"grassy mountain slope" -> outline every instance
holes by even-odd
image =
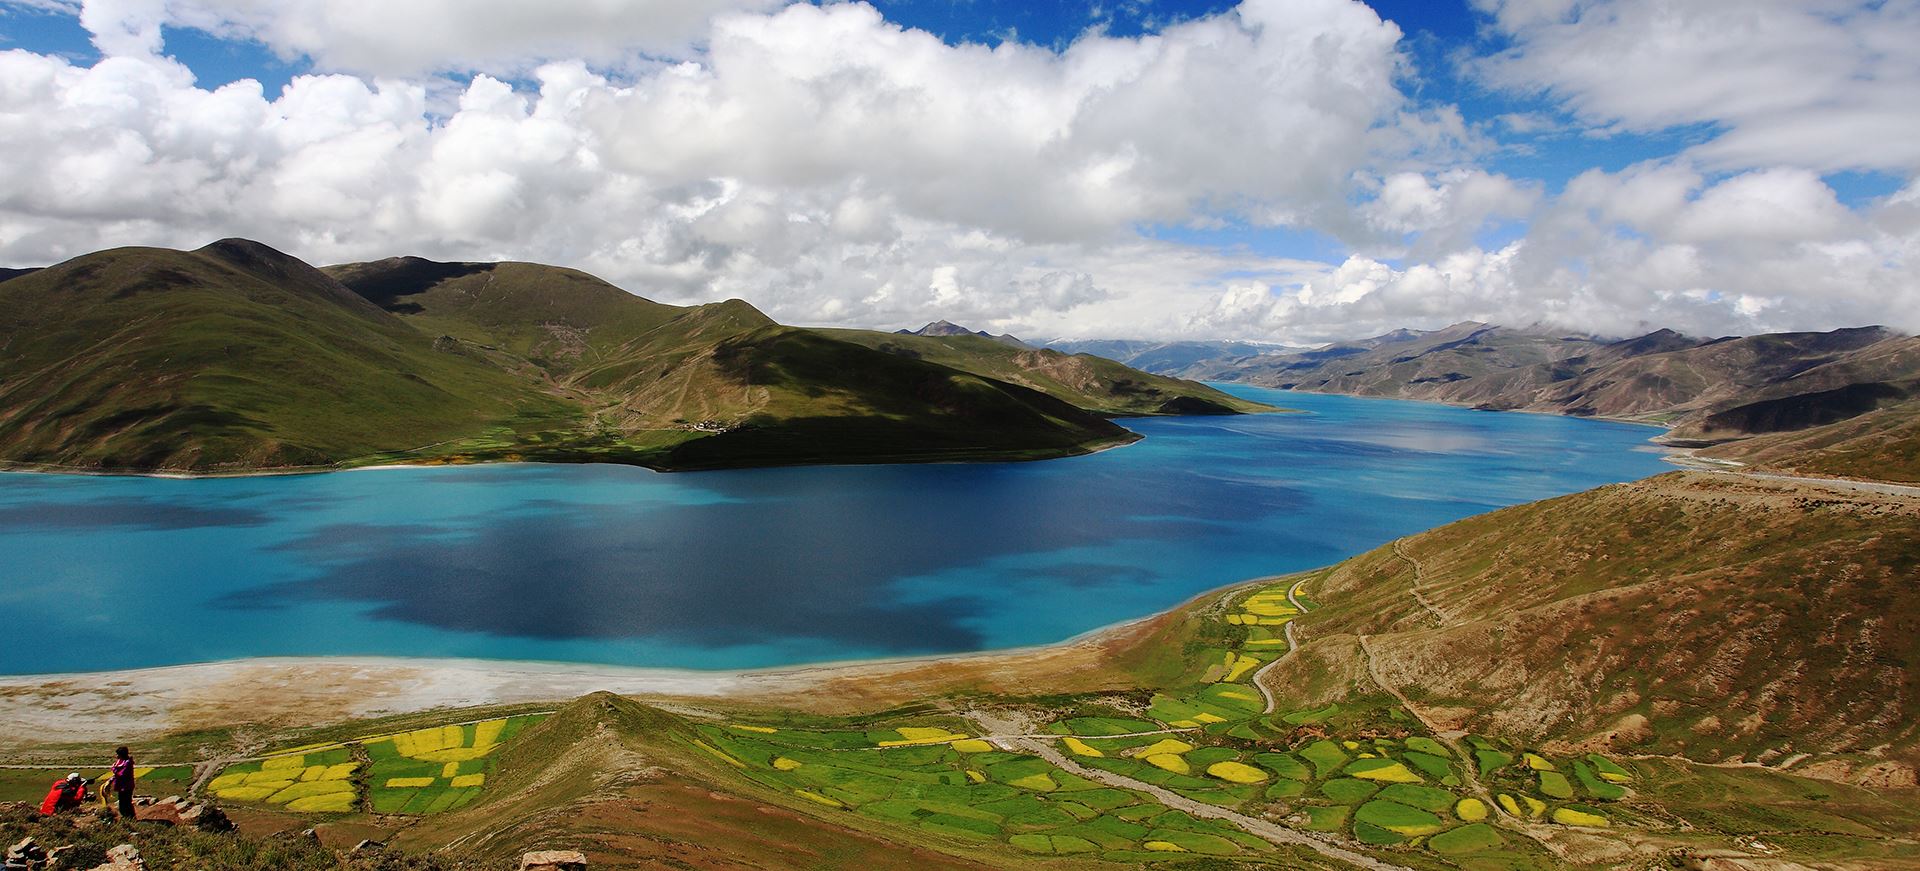
[[[1820,476],[1833,476],[1920,483],[1920,399],[1875,409],[1857,416],[1803,430],[1767,434],[1712,447],[1700,452],[1704,456],[1747,463],[1760,470]]]
[[[1149,374],[1098,356],[1012,346],[996,339],[969,334],[927,336],[854,330],[822,330],[821,334],[902,357],[929,361],[1008,383],[1024,385],[1094,412],[1118,416],[1135,415],[1212,413],[1245,413],[1273,410],[1267,405],[1241,400],[1204,385],[1175,378]]]
[[[102,252],[0,281],[0,460],[16,464],[112,470],[251,471],[392,462],[461,462],[504,459],[635,463],[665,469],[793,463],[1042,458],[1072,454],[1130,441],[1134,436],[1095,413],[1020,386],[779,326],[741,300],[684,308],[649,302],[578,271],[530,264],[445,264],[406,257],[321,271],[257,243],[230,239],[193,252],[129,248]]]
[[[1741,759],[1777,762],[1792,754],[1811,753],[1871,780],[1878,764],[1896,763],[1910,775],[1920,755],[1920,673],[1909,667],[1920,655],[1920,553],[1920,504],[1907,499],[1701,473],[1675,473],[1499,511],[1445,526],[1347,561],[1328,573],[1316,596],[1326,607],[1308,624],[1309,654],[1278,671],[1271,686],[1318,687],[1302,704],[1374,688],[1355,659],[1355,638],[1369,635],[1374,667],[1447,724],[1530,740],[1629,752],[1670,753],[1708,761]]]
[[[975,869],[993,866],[900,840],[875,835],[873,822],[841,814],[826,818],[805,812],[806,800],[757,791],[726,776],[721,763],[692,744],[698,737],[686,718],[603,692],[573,701],[504,750],[492,786],[479,803],[459,812],[428,818],[402,832],[397,845],[419,852],[455,844],[467,861],[510,863],[529,850],[586,847],[594,867],[769,868],[896,867]]]
[[[906,359],[780,325],[740,300],[683,308],[646,301],[578,271],[528,264],[439,264],[408,257],[328,269],[364,297],[424,332],[445,336],[586,406],[599,431],[597,438],[554,447],[547,456],[575,449],[584,457],[638,451],[649,465],[680,469],[793,463],[1035,458],[1064,455],[1131,440],[1131,434],[1093,414],[1045,395],[932,363]]]
[[[537,427],[561,424],[576,413],[567,405],[472,355],[437,344],[307,265],[255,243],[229,239],[192,252],[134,248],[100,252],[0,283],[0,456],[17,461],[107,468],[176,469],[256,468],[324,463],[471,435],[489,427]]]

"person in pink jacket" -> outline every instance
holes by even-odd
[[[133,802],[135,783],[134,763],[130,755],[129,748],[123,745],[116,748],[116,757],[112,764],[109,788],[118,796],[118,810],[122,818],[132,820],[136,818]]]

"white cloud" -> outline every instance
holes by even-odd
[[[1472,247],[1401,269],[1360,255],[1320,275],[1292,284],[1257,284],[1229,289],[1188,324],[1194,332],[1254,334],[1294,341],[1323,341],[1378,333],[1404,326],[1431,328],[1466,319],[1517,325],[1540,323],[1622,337],[1668,326],[1698,335],[1744,334],[1879,323],[1920,333],[1920,182],[1857,215],[1841,207],[1828,187],[1807,170],[1772,169],[1712,181],[1683,165],[1663,164],[1584,173],[1536,217],[1526,237],[1493,251]]]
[[[1723,103],[1728,132],[1687,157],[1576,177],[1560,195],[1475,164],[1499,146],[1453,107],[1414,104],[1400,90],[1399,30],[1352,0],[1262,0],[1135,39],[1091,33],[1058,50],[1018,44],[956,46],[888,22],[868,5],[677,4],[671,14],[608,1],[558,5],[540,22],[514,18],[529,5],[391,0],[378,8],[316,0],[89,0],[81,11],[109,57],[90,68],[22,50],[0,56],[0,263],[40,264],[119,243],[193,247],[224,235],[249,235],[320,263],[411,253],[443,259],[524,259],[576,266],[670,303],[740,296],[791,322],[902,327],[942,317],[1024,335],[1211,335],[1310,340],[1471,318],[1626,332],[1648,324],[1713,333],[1882,321],[1919,312],[1920,196],[1915,187],[1871,209],[1846,208],[1819,177],[1823,159],[1812,151],[1726,172],[1722,139],[1849,98],[1778,95],[1725,100],[1657,94],[1642,108],[1571,68],[1551,87],[1594,124],[1679,124]],[[159,44],[161,22],[245,35],[362,75],[303,75],[272,99],[250,80],[208,91]],[[1495,10],[1517,49],[1492,61],[1493,75],[1515,74],[1607,33],[1645,4],[1508,1]],[[1137,228],[1232,224],[1327,233],[1355,250],[1346,263],[1328,264],[1153,241]],[[1920,139],[1858,143],[1860,164]],[[1667,72],[1699,60],[1678,33]],[[489,68],[463,85],[420,71]],[[635,62],[640,55],[683,53],[681,63]],[[1833,25],[1864,39],[1852,15]]]
[[[410,253],[446,258],[516,257],[585,267],[647,295],[683,302],[741,295],[791,320],[874,322],[949,316],[1065,333],[1078,322],[1136,330],[1089,307],[1164,321],[1169,300],[1211,291],[1217,269],[1270,270],[1271,260],[1190,253],[1136,238],[1134,226],[1218,216],[1304,224],[1345,214],[1354,174],[1380,157],[1370,144],[1405,104],[1395,85],[1397,30],[1349,0],[1255,3],[1144,38],[1085,37],[1060,52],[1024,45],[958,46],[886,22],[868,5],[846,4],[721,17],[695,61],[612,76],[577,58],[531,69],[536,94],[484,74],[442,99],[439,80],[299,76],[274,100],[250,80],[206,91],[183,65],[158,55],[156,20],[181,20],[210,1],[90,0],[84,13],[111,56],[89,68],[25,51],[0,52],[0,143],[13,158],[0,173],[0,259],[43,263],[117,243],[196,245],[225,234],[253,235],[320,263]],[[296,3],[274,27],[292,28],[310,11]],[[1152,285],[1129,277],[1158,268]]]
[[[108,56],[145,56],[161,50],[161,25],[197,28],[220,36],[257,40],[285,58],[308,57],[324,70],[388,77],[451,71],[521,72],[549,60],[577,59],[601,65],[629,65],[645,57],[684,57],[702,41],[714,17],[735,11],[772,9],[780,0],[502,0],[8,0],[27,7],[76,13],[100,50]]]
[[[1476,0],[1513,45],[1476,66],[1489,81],[1512,90],[1545,91],[1592,125],[1642,132],[1699,124],[1713,125],[1716,135],[1692,149],[1692,158],[1717,169],[1741,169],[1787,164],[1823,171],[1863,169],[1909,173],[1920,169],[1920,114],[1914,108],[1920,84],[1920,5],[1910,2],[1860,2],[1856,0]]]
[[[1394,173],[1377,182],[1373,200],[1360,205],[1359,211],[1371,226],[1400,240],[1413,239],[1412,247],[1394,252],[1423,260],[1472,245],[1475,233],[1494,222],[1528,216],[1540,199],[1540,186],[1476,169],[1448,170],[1431,176],[1413,172]]]

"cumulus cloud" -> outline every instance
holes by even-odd
[[[321,262],[413,252],[429,256],[536,259],[586,267],[643,293],[678,301],[745,295],[780,316],[815,322],[949,316],[1039,324],[1051,314],[1114,301],[1119,281],[1090,270],[1119,249],[1192,262],[1136,240],[1135,225],[1227,216],[1259,223],[1304,225],[1346,211],[1352,176],[1376,157],[1377,131],[1401,113],[1395,28],[1349,0],[1251,2],[1237,10],[1128,40],[1089,34],[1062,51],[1015,44],[954,46],[887,22],[869,5],[793,6],[775,13],[721,16],[696,60],[616,74],[575,58],[529,70],[532,92],[480,73],[443,104],[432,80],[301,75],[274,99],[249,80],[203,90],[186,67],[162,55],[157,20],[187,20],[208,1],[90,0],[81,11],[108,56],[91,68],[21,50],[0,54],[0,140],[14,158],[0,178],[0,256],[11,262],[45,262],[118,242],[194,245],[231,232],[252,235]],[[309,13],[295,3],[274,26],[291,29]]]
[[[1299,341],[1325,341],[1411,326],[1431,328],[1466,319],[1513,325],[1545,324],[1571,330],[1626,337],[1666,326],[1699,335],[1743,334],[1878,323],[1920,333],[1920,182],[1858,214],[1841,207],[1830,189],[1808,170],[1765,169],[1715,181],[1686,166],[1654,163],[1614,173],[1584,172],[1536,216],[1525,238],[1491,251],[1473,247],[1403,268],[1358,255],[1323,273],[1293,284],[1246,283],[1229,289],[1188,323],[1197,333],[1259,333]]]
[[[1786,163],[1824,171],[1860,169],[1909,173],[1920,169],[1920,112],[1913,111],[1920,80],[1920,6],[1910,2],[1859,2],[1855,0],[1477,0],[1512,46],[1476,64],[1480,73],[1499,87],[1547,93],[1591,125],[1641,133],[1697,124],[1713,125],[1717,134],[1692,150],[1693,158],[1714,168],[1738,170]]]
[[[101,52],[110,56],[151,55],[161,50],[161,26],[192,27],[217,35],[259,41],[285,58],[311,58],[321,69],[384,77],[408,76],[447,71],[517,72],[551,60],[576,59],[602,65],[625,65],[646,57],[678,57],[688,55],[705,37],[713,18],[730,12],[773,8],[781,0],[545,0],[536,4],[516,0],[10,0],[25,6],[76,13]]]
[[[1645,127],[1710,120],[1727,131],[1682,157],[1577,177],[1558,194],[1480,164],[1500,147],[1493,132],[1549,123],[1531,116],[1474,124],[1453,107],[1410,100],[1397,28],[1354,0],[1261,0],[1134,38],[1090,32],[1062,47],[954,45],[889,22],[867,4],[768,6],[769,0],[618,3],[592,0],[531,6],[501,1],[30,0],[79,14],[106,57],[90,67],[24,50],[0,55],[0,263],[39,265],[115,244],[191,245],[246,234],[322,264],[408,253],[444,259],[522,259],[576,266],[668,303],[743,297],[788,322],[896,327],[944,317],[1022,335],[1220,336],[1313,340],[1470,318],[1627,332],[1646,324],[1713,333],[1882,321],[1914,311],[1920,195],[1914,186],[1868,209],[1844,206],[1818,174],[1829,165],[1893,166],[1883,155],[1912,145],[1837,135],[1817,148],[1762,149],[1751,167],[1715,144],[1801,113],[1846,105],[1898,127],[1873,87],[1847,98],[1844,82],[1758,95],[1657,88],[1641,107],[1555,53],[1601,49],[1652,14],[1694,20],[1649,0],[1487,0],[1514,47],[1485,64],[1493,78],[1535,75],[1589,123]],[[246,80],[210,90],[165,52],[163,25],[248,37],[337,73],[298,76],[277,96]],[[1354,252],[1342,264],[1154,240],[1139,228],[1227,225],[1324,233]],[[1901,4],[1882,4],[1816,25],[1856,76],[1898,74],[1865,24],[1902,27]],[[1730,50],[1697,49],[1684,32],[1658,54],[1670,67],[1728,60]],[[1754,33],[1777,35],[1790,10],[1769,0],[1753,7]]]

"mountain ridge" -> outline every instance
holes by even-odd
[[[517,460],[625,462],[664,470],[795,463],[1045,458],[1121,445],[1137,437],[1074,400],[952,366],[901,357],[776,323],[742,300],[679,308],[649,301],[577,270],[515,262],[451,264],[405,257],[318,269],[258,242],[229,238],[190,252],[135,247],[98,252],[0,281],[0,460],[18,466],[74,470],[220,473],[315,469],[379,463]],[[1183,383],[1180,395],[1213,396],[1211,389]]]

